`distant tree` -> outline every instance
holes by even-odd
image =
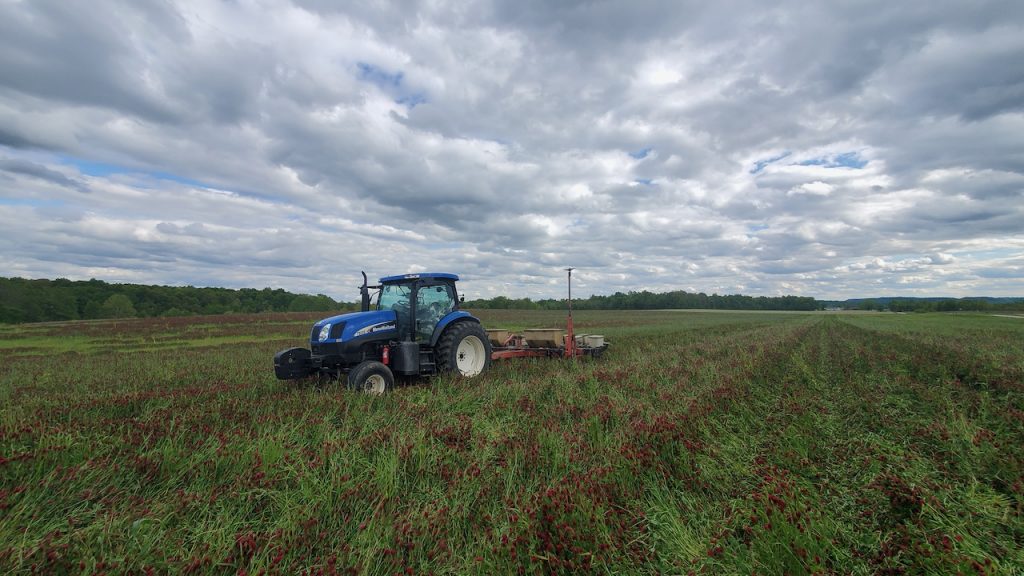
[[[936,311],[936,306],[935,302],[929,301],[923,301],[916,305],[914,309],[915,312],[923,313],[928,312],[932,312]]]
[[[127,318],[136,316],[136,311],[134,306],[130,299],[123,294],[113,294],[106,300],[102,306],[102,316],[105,318]]]
[[[294,297],[288,307],[288,311],[295,312],[301,312],[324,311],[335,309],[339,306],[337,303],[322,293],[315,296],[307,295],[301,295]]]
[[[964,298],[959,300],[961,310],[982,311],[990,311],[993,307],[990,303],[982,299],[968,298]]]
[[[89,319],[97,319],[103,317],[103,311],[102,304],[96,300],[89,300],[83,308],[82,318]]]

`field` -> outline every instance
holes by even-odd
[[[349,393],[335,384],[281,383],[273,378],[271,359],[277,349],[304,343],[313,315],[270,315],[90,322],[0,328],[0,573],[475,574],[599,573],[884,574],[1021,574],[1024,560],[1024,319],[961,315],[668,312],[578,312],[577,332],[605,334],[613,346],[601,361],[504,361],[477,380],[445,377],[404,386],[382,398]],[[481,315],[488,327],[526,328],[561,324],[561,313],[485,311]]]

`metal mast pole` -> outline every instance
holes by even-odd
[[[572,315],[571,279],[572,272],[574,268],[570,267],[565,269],[568,273],[568,311],[567,334],[567,341],[565,345],[566,356],[572,357],[576,355],[577,351],[575,339]]]
[[[568,303],[569,315],[571,318],[572,312],[572,308],[571,285],[571,278],[572,272],[575,268],[570,267],[565,269],[568,273]]]

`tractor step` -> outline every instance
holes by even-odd
[[[419,366],[420,374],[433,374],[437,372],[433,351],[421,349],[419,355]]]

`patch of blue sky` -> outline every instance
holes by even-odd
[[[106,177],[119,174],[141,176],[156,180],[172,181],[192,187],[203,188],[214,188],[209,185],[200,181],[161,171],[154,171],[140,170],[112,164],[97,162],[70,156],[60,156],[61,163],[75,167],[82,174],[98,177]]]
[[[214,189],[215,187],[200,181],[164,172],[143,172],[144,175],[157,179],[176,182],[188,186],[197,188]]]
[[[112,165],[69,156],[60,156],[59,159],[61,163],[75,167],[80,173],[92,176],[103,177],[115,174],[127,173],[131,171],[123,167]]]
[[[1024,278],[1024,270],[1017,268],[996,267],[994,268],[983,268],[975,270],[974,273],[984,278],[999,279],[1011,279]]]
[[[747,226],[747,230],[745,234],[746,238],[752,239],[756,238],[760,232],[768,229],[770,227],[766,224],[752,224]]]
[[[30,198],[0,198],[0,205],[5,206],[18,206],[41,207],[57,207],[65,204],[65,202],[60,200],[34,199]]]
[[[653,186],[655,182],[651,179],[647,178],[639,178],[634,180],[635,183],[642,185],[649,186]]]
[[[428,102],[425,92],[408,90],[403,71],[391,72],[372,64],[364,62],[357,62],[358,78],[375,85],[394,96],[394,102],[412,109],[418,105]]]
[[[190,188],[219,191],[228,191],[234,193],[259,197],[265,200],[277,203],[287,202],[285,200],[263,191],[241,188],[225,188],[202,181],[159,170],[144,170],[113,164],[97,162],[71,156],[61,155],[57,159],[62,164],[76,168],[81,174],[103,178],[120,175],[135,179],[131,184],[134,188],[145,189],[152,189],[160,183],[174,182]]]
[[[994,249],[965,251],[954,253],[956,256],[962,255],[970,258],[974,260],[985,258],[1001,259],[1002,258],[1021,258],[1021,250],[1014,248],[996,248]]]
[[[653,149],[651,147],[647,147],[636,151],[630,152],[629,153],[630,156],[635,159],[642,159],[647,157]]]
[[[771,164],[782,160],[791,155],[791,151],[786,151],[780,155],[756,161],[753,169],[750,170],[749,174],[757,174],[764,170],[764,168]]]
[[[831,168],[841,167],[859,169],[863,168],[867,165],[867,161],[860,157],[859,153],[855,152],[847,152],[834,156],[829,156],[814,158],[802,161],[798,163],[799,165],[810,166],[821,166]]]
[[[395,103],[406,106],[411,109],[420,104],[426,103],[427,99],[425,95],[421,93],[414,93],[407,95],[395,99]]]
[[[371,64],[363,62],[358,62],[357,65],[360,79],[370,82],[383,88],[398,88],[402,83],[404,76],[403,72],[390,73],[381,68]]]

